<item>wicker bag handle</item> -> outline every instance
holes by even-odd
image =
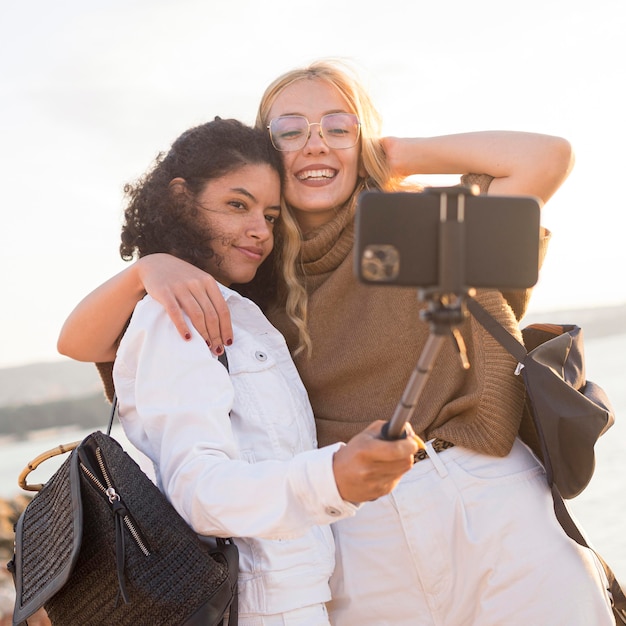
[[[29,473],[36,469],[40,464],[49,459],[54,457],[71,451],[77,447],[80,443],[80,440],[66,444],[61,444],[56,447],[41,454],[27,464],[18,477],[18,483],[21,488],[26,491],[39,491],[43,488],[44,484],[28,484],[26,479]]]

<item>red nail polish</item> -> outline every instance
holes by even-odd
[[[216,347],[215,352],[216,354],[220,355],[222,354],[224,350],[223,345],[222,347],[221,345]]]
[[[191,338],[191,334],[188,332],[186,332],[184,336],[185,340],[190,340]]]
[[[231,346],[233,342],[233,340],[231,339],[229,339],[225,342],[227,346]]]

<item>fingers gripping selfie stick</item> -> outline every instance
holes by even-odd
[[[467,315],[465,304],[465,297],[473,294],[474,290],[465,285],[465,199],[467,194],[476,195],[475,190],[467,187],[453,187],[436,190],[440,199],[438,262],[438,285],[431,288],[418,290],[418,299],[428,303],[428,309],[422,312],[421,317],[430,324],[429,337],[392,417],[384,426],[381,434],[384,439],[392,440],[406,437],[405,426],[412,416],[423,391],[444,341],[448,338],[452,339],[459,354],[462,368],[467,370],[470,366],[463,339],[457,327],[462,323]]]

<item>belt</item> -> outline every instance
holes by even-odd
[[[436,438],[432,440],[431,439],[430,443],[435,452],[439,453],[454,446],[455,444],[438,438]],[[428,458],[428,454],[426,449],[420,448],[414,456],[414,463],[421,461]]]

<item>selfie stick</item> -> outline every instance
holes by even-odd
[[[439,283],[436,287],[418,290],[418,299],[428,302],[429,308],[421,313],[421,318],[430,323],[429,336],[418,361],[392,417],[382,428],[382,438],[389,440],[399,439],[406,437],[405,426],[412,416],[444,341],[448,337],[452,338],[458,351],[463,369],[469,368],[465,345],[457,326],[461,324],[467,315],[464,298],[469,295],[473,295],[474,290],[466,286],[464,281],[465,247],[465,195],[477,195],[475,188],[459,187],[452,187],[425,192],[425,193],[439,193],[440,205],[438,268]]]

